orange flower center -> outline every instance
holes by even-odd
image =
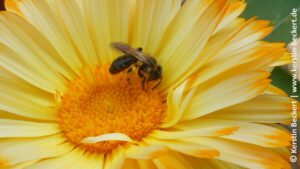
[[[142,87],[140,78],[134,73],[130,75],[122,72],[116,75],[109,74],[107,67],[98,67],[92,70],[86,71],[78,78],[69,84],[68,91],[62,97],[61,104],[58,111],[59,123],[65,135],[70,142],[87,150],[93,152],[106,153],[110,152],[119,145],[126,143],[121,141],[107,141],[90,144],[85,144],[81,141],[87,137],[91,137],[111,133],[121,133],[125,134],[134,140],[139,141],[153,130],[158,128],[166,108],[165,102],[157,89],[153,89],[149,88],[145,90]]]

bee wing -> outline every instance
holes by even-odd
[[[139,51],[138,50],[133,48],[127,44],[123,42],[113,42],[112,44],[111,42],[111,47],[112,47],[126,54],[132,55],[133,56],[139,60],[140,61],[147,64],[148,62],[148,60],[146,56],[143,52]]]

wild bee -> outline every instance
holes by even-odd
[[[124,53],[124,55],[118,57],[114,60],[110,66],[109,70],[111,74],[116,74],[125,70],[128,69],[128,72],[132,71],[132,70],[131,66],[134,65],[137,69],[138,67],[138,74],[141,79],[142,77],[142,79],[141,83],[144,90],[146,81],[147,83],[151,81],[160,80],[152,89],[156,88],[161,82],[162,80],[162,69],[161,65],[158,64],[155,58],[144,53],[142,48],[139,48],[135,49],[128,45],[128,44],[121,42],[113,42],[110,46]]]

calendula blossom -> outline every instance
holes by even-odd
[[[281,43],[269,43],[261,40],[272,31],[268,21],[252,19],[248,20],[239,17],[246,5],[245,1],[233,0],[186,0],[184,4],[179,0],[5,0],[6,10],[0,13],[0,166],[5,169],[170,169],[237,169],[241,168],[264,169],[290,169],[289,158],[290,133],[278,124],[289,124],[292,99],[279,89],[271,85],[269,77],[272,67],[289,63],[290,55]],[[141,80],[136,71],[132,73],[122,72],[111,76],[108,70],[113,60],[122,54],[108,46],[113,42],[124,42],[135,48],[142,47],[144,52],[154,57],[163,69],[162,82],[157,88],[151,89],[156,82],[146,83],[146,90],[142,87]]]

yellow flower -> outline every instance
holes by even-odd
[[[0,168],[23,169],[153,169],[191,169],[196,168],[214,169],[221,168],[286,169],[290,168],[288,160],[290,140],[289,132],[283,129],[278,123],[288,123],[291,119],[291,99],[283,92],[270,84],[269,72],[272,67],[288,63],[291,57],[281,43],[268,43],[260,40],[272,31],[268,21],[238,18],[246,5],[244,1],[232,0],[188,0],[182,5],[180,0],[5,0],[7,11],[0,13],[0,118]],[[109,74],[109,64],[122,53],[112,50],[109,45],[113,42],[125,42],[135,48],[142,47],[144,52],[156,58],[159,64],[163,67],[162,82],[156,89],[152,88],[156,81],[146,83],[144,90],[141,84],[141,80],[136,71],[130,74],[125,71],[114,75]]]

